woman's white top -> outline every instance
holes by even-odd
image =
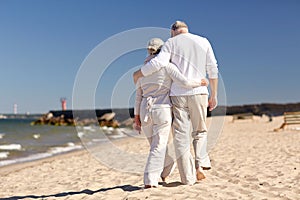
[[[143,97],[144,98],[152,101],[152,105],[159,104],[163,104],[167,105],[171,107],[171,103],[169,98],[172,81],[176,82],[176,83],[188,88],[198,87],[201,85],[200,81],[190,81],[185,78],[174,64],[170,63],[167,66],[162,68],[158,71],[150,75],[145,77],[139,78],[136,84],[136,95],[134,111],[134,115],[140,115],[140,108]]]

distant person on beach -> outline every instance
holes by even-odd
[[[211,168],[210,158],[207,152],[207,126],[206,128],[207,106],[211,112],[217,105],[218,66],[211,45],[206,38],[193,34],[189,33],[188,26],[183,21],[176,21],[171,27],[171,38],[166,41],[159,54],[148,62],[139,70],[134,73],[134,81],[136,81],[141,77],[146,77],[162,69],[171,62],[177,66],[180,72],[189,80],[199,80],[205,78],[207,73],[209,78],[210,88],[211,93],[208,100],[208,90],[206,86],[201,86],[194,88],[188,88],[184,87],[177,82],[172,83],[170,95],[172,104],[172,109],[174,117],[173,122],[174,142],[179,172],[182,184],[192,185],[198,180],[205,179],[204,170]],[[192,129],[193,145],[195,153],[195,167],[190,149],[190,121],[192,124]]]
[[[146,136],[150,144],[150,150],[144,174],[144,182],[145,188],[158,187],[158,182],[160,177],[164,178],[171,173],[174,164],[174,160],[170,156],[166,155],[168,139],[171,129],[172,116],[171,109],[171,104],[169,96],[169,93],[172,81],[182,85],[182,87],[186,87],[190,89],[194,87],[198,87],[201,85],[206,85],[209,83],[205,79],[201,81],[189,81],[180,73],[177,67],[170,63],[166,63],[165,67],[150,75],[139,79],[136,84],[136,97],[134,110],[135,118],[135,128],[142,131]],[[153,38],[148,43],[147,47],[149,55],[145,60],[145,64],[155,57],[159,52],[164,43],[160,38]]]

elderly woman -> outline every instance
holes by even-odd
[[[171,167],[175,161],[164,158],[171,158],[168,156],[166,157],[167,145],[169,136],[171,129],[172,116],[171,109],[171,104],[169,96],[169,93],[172,81],[176,82],[184,86],[190,88],[208,84],[206,80],[196,81],[194,80],[190,81],[185,78],[174,64],[171,63],[151,75],[138,79],[136,86],[137,90],[136,95],[134,112],[135,116],[135,125],[137,129],[142,131],[146,136],[150,144],[150,151],[144,173],[144,182],[145,188],[158,187],[158,182],[160,177],[165,178],[170,172]],[[149,55],[144,62],[147,62],[157,55],[164,43],[160,38],[153,38],[148,43],[148,51]],[[166,171],[162,173],[166,165]]]

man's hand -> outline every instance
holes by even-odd
[[[214,110],[217,106],[217,96],[218,84],[218,80],[217,78],[215,79],[209,79],[211,92],[210,97],[208,102],[209,106],[209,111],[210,111]]]
[[[139,78],[143,77],[143,75],[140,69],[136,71],[135,71],[133,75],[134,83],[135,84],[136,84]]]
[[[210,111],[214,110],[217,106],[217,102],[218,104],[217,99],[216,97],[210,97],[208,103],[209,107],[209,111]]]

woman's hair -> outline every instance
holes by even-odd
[[[161,49],[162,48],[157,49],[153,54],[154,55],[156,55],[160,53]]]

